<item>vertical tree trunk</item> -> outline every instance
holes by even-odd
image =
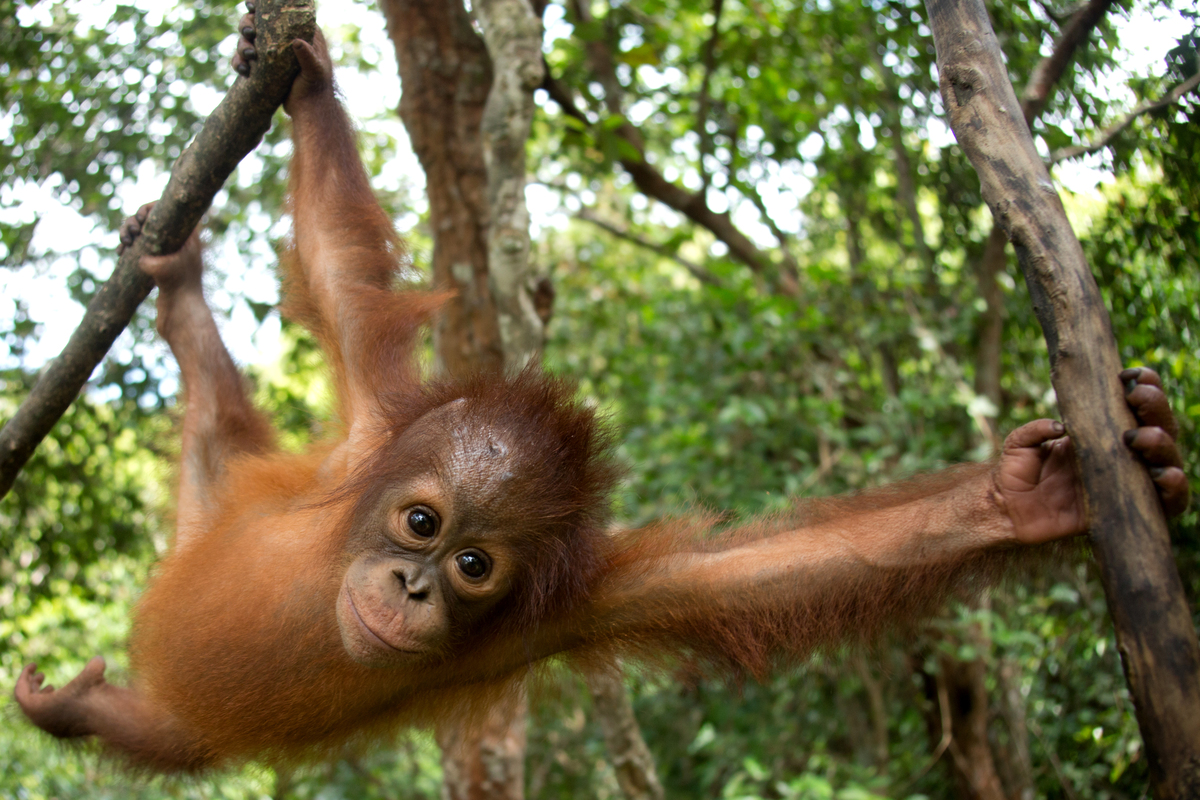
[[[986,306],[980,325],[978,346],[975,362],[975,392],[991,401],[993,407],[987,415],[993,420],[997,418],[1002,407],[1002,399],[1000,381],[1002,357],[1004,314],[1004,302],[998,279],[999,274],[1005,269],[1007,238],[999,225],[994,225],[988,239],[977,270],[977,279],[980,295]]]
[[[542,24],[527,0],[477,0],[475,8],[494,67],[494,79],[482,117],[483,153],[487,169],[490,222],[488,230],[488,264],[491,292],[497,308],[505,366],[517,370],[542,351],[545,328],[534,301],[535,289],[530,260],[529,214],[525,200],[526,172],[526,148],[535,108],[533,93],[543,82]]]
[[[1005,658],[1000,663],[996,673],[1000,698],[999,709],[1008,732],[1009,746],[1002,753],[1006,765],[1005,776],[1008,795],[1013,800],[1034,800],[1035,794],[1032,766],[1028,743],[1025,701],[1020,689],[1020,667],[1013,659]]]
[[[964,662],[944,654],[938,661],[948,694],[953,737],[950,747],[957,796],[963,800],[1006,800],[993,758],[987,734],[989,711],[985,680],[986,664],[982,657]]]
[[[872,762],[881,774],[886,774],[889,766],[889,751],[888,720],[883,685],[873,672],[865,657],[859,652],[852,656],[852,666],[863,684],[867,699],[867,705],[871,731]]]
[[[403,89],[400,114],[426,176],[434,248],[431,267],[434,287],[454,290],[457,294],[438,317],[434,330],[434,350],[441,369],[456,377],[505,368],[506,354],[489,265],[489,221],[492,217],[488,170],[485,161],[483,124],[493,87],[492,60],[461,0],[381,0],[381,5],[396,52]],[[446,721],[435,731],[442,753],[444,795],[451,800],[522,800],[524,793],[524,761],[526,734],[526,700],[523,692],[492,708],[482,722]]]
[[[524,800],[524,759],[526,743],[526,696],[522,691],[506,697],[490,709],[485,719],[471,724],[460,722],[440,725],[436,731],[437,741],[443,752],[443,800]]]
[[[527,0],[478,0],[473,5],[484,36],[480,37],[460,0],[380,0],[396,50],[403,87],[400,113],[426,175],[434,247],[432,269],[434,285],[459,292],[435,327],[435,351],[443,369],[458,376],[489,369],[519,369],[541,352],[553,293],[548,281],[535,279],[530,262],[529,216],[525,201],[526,149],[535,108],[532,92],[543,83],[541,20]],[[481,724],[447,723],[436,734],[443,751],[444,792],[454,800],[497,797],[518,800],[524,793],[524,759],[527,701],[523,692],[495,708]],[[616,669],[615,686],[602,683],[596,711],[608,739],[621,784],[631,798],[661,798],[661,790]]]
[[[481,123],[493,80],[491,59],[460,0],[380,0],[396,53],[403,89],[399,111],[425,175],[434,244],[431,268],[434,286],[458,292],[434,325],[435,352],[442,368],[451,375],[467,375],[480,368],[501,369],[505,362],[496,308],[489,284],[487,232],[489,221],[487,173],[483,153]]]
[[[627,800],[662,800],[664,793],[656,772],[653,758],[642,736],[623,680],[620,663],[614,659],[610,669],[599,669],[587,674],[587,685],[592,696],[594,714],[602,729],[607,749],[620,787]]]
[[[1122,432],[1135,426],[1118,377],[1121,365],[1102,298],[1044,166],[1035,149],[981,0],[926,0],[937,52],[942,92],[952,129],[980,176],[984,198],[1014,244],[1047,341],[1058,400],[1080,464],[1094,546],[1149,761],[1152,787],[1159,800],[1200,797],[1200,648],[1170,546],[1159,501],[1145,469],[1122,444]]]

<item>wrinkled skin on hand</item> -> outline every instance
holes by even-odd
[[[997,502],[1013,523],[1015,537],[1020,543],[1035,544],[1084,532],[1086,527],[1083,492],[1076,470],[1071,442],[1061,422],[1043,419],[1029,423],[1013,431],[1006,439],[995,478]],[[1178,429],[1157,373],[1149,368],[1130,368],[1119,376],[1126,387],[1126,398],[1140,426],[1125,433],[1124,441],[1148,467],[1167,516],[1176,516],[1186,508],[1189,501],[1189,487],[1175,439]]]

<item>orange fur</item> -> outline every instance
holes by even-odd
[[[285,310],[313,330],[326,352],[340,401],[337,433],[302,455],[279,453],[228,358],[198,290],[160,293],[160,313],[181,310],[191,323],[164,331],[189,383],[177,539],[138,605],[130,645],[134,678],[129,690],[98,681],[95,669],[53,694],[23,672],[22,707],[39,725],[59,736],[97,735],[134,763],[165,771],[192,771],[250,758],[285,760],[326,753],[406,725],[477,712],[506,693],[531,667],[560,652],[588,660],[615,652],[659,660],[664,654],[703,660],[733,675],[761,675],[780,659],[795,660],[826,644],[873,634],[892,621],[926,613],[952,592],[972,588],[996,574],[996,541],[970,532],[991,485],[990,466],[970,468],[866,496],[798,505],[794,512],[722,530],[713,516],[670,521],[616,536],[607,535],[609,496],[617,478],[608,433],[569,385],[532,366],[518,375],[421,382],[414,355],[418,334],[445,296],[393,289],[405,250],[370,192],[348,121],[329,88],[289,102],[296,128],[291,184],[295,238],[284,259]],[[470,532],[438,569],[467,551],[498,557],[497,582],[478,603],[466,578],[449,565],[437,618],[399,606],[428,600],[427,574],[405,571],[437,549],[411,522],[413,508],[438,516],[439,502]]]

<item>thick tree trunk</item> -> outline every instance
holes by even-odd
[[[487,169],[490,222],[488,233],[488,266],[491,292],[497,308],[505,367],[518,370],[542,351],[545,328],[535,303],[537,285],[532,275],[530,256],[529,214],[525,200],[526,172],[526,144],[530,134],[535,106],[533,92],[543,83],[542,24],[527,0],[477,0],[475,8],[494,67],[494,81],[482,116],[483,152]]]
[[[484,127],[490,110],[493,130],[496,122],[492,60],[461,0],[382,0],[381,5],[396,52],[402,84],[400,114],[425,174],[434,247],[431,268],[434,287],[456,291],[434,324],[434,350],[441,369],[450,375],[464,376],[487,370],[502,370],[508,362],[497,295],[489,262],[489,221],[494,217],[497,192],[489,186]],[[444,772],[443,795],[450,800],[523,800],[527,702],[523,692],[490,709],[485,720],[443,722],[436,730]],[[499,206],[504,231],[520,225],[513,218],[524,213],[524,146],[529,124],[520,139],[521,171],[520,209],[513,210],[510,196]],[[523,244],[518,257],[528,257],[527,214]],[[491,138],[501,137],[501,149],[510,142],[494,130]],[[518,271],[511,263],[502,263],[501,270]]]
[[[1135,426],[1118,377],[1121,365],[1102,298],[1042,162],[1033,145],[981,0],[926,0],[937,50],[942,93],[954,132],[980,176],[984,198],[1014,244],[1048,344],[1054,384],[1065,423],[1075,445],[1088,504],[1092,538],[1149,761],[1153,791],[1160,800],[1200,797],[1200,649],[1171,551],[1161,507],[1146,470],[1121,442],[1122,432]]]
[[[183,155],[175,162],[167,187],[148,218],[140,237],[120,258],[112,275],[93,298],[82,321],[59,356],[45,366],[30,394],[0,432],[0,499],[8,492],[19,471],[72,402],[154,284],[138,267],[142,255],[174,252],[182,246],[229,175],[269,129],[275,112],[288,94],[298,67],[290,45],[296,37],[311,41],[316,27],[312,0],[258,0],[256,25],[258,58],[250,78],[238,78]]]
[[[492,59],[461,0],[383,0],[380,4],[386,18],[403,86],[399,111],[424,173],[433,239],[433,286],[457,291],[434,324],[434,352],[444,372],[459,376],[502,369],[512,362],[502,334],[505,317],[499,306],[512,306],[510,283],[520,282],[529,251],[528,213],[524,204],[524,149],[533,112],[532,87],[524,131],[509,129],[512,75],[505,71],[493,81]],[[446,721],[437,728],[438,745],[442,747],[443,795],[450,800],[523,800],[527,702],[523,692],[493,707],[483,721]],[[520,156],[520,176],[514,176],[514,147]],[[529,337],[517,338],[512,351],[526,347]],[[499,255],[496,266],[489,262],[493,252]],[[513,181],[520,181],[520,191],[512,191]],[[497,167],[504,178],[492,180]],[[504,251],[515,243],[516,253]]]
[[[533,91],[544,83],[541,19],[525,0],[478,0],[473,5],[484,35],[480,38],[460,0],[382,0],[381,4],[397,54],[403,86],[400,113],[426,175],[434,243],[432,270],[435,286],[457,289],[458,295],[436,323],[435,350],[444,370],[459,375],[487,369],[519,369],[540,353],[554,292],[546,279],[536,280],[530,262],[529,216],[525,201],[526,169],[525,151],[535,109]],[[524,757],[527,704],[523,694],[492,709],[483,724],[447,723],[436,731],[442,749],[446,796],[457,800],[494,797],[519,800],[524,794]],[[631,798],[662,797],[655,773],[618,674],[614,686],[601,681],[595,709],[607,737],[621,786]]]
[[[481,125],[493,78],[491,59],[460,0],[380,0],[396,52],[403,89],[399,112],[425,174],[434,244],[431,268],[434,286],[458,292],[434,324],[435,352],[444,370],[451,375],[467,375],[478,369],[502,369],[505,361],[496,308],[489,284],[488,255],[488,179],[483,153]]]

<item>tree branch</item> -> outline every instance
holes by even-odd
[[[622,665],[615,657],[610,662],[589,671],[584,676],[593,701],[594,715],[600,725],[618,783],[626,800],[663,800],[664,791],[658,778],[653,759],[639,728],[623,679]]]
[[[275,110],[282,104],[299,69],[290,44],[296,37],[311,41],[315,31],[315,14],[312,0],[258,0],[255,45],[259,57],[249,78],[238,78],[191,144],[174,165],[168,185],[151,212],[137,241],[121,255],[112,275],[92,299],[81,322],[60,355],[46,365],[29,395],[0,432],[0,498],[7,494],[19,472],[39,444],[65,412],[154,285],[138,266],[142,255],[174,252],[182,246],[227,178],[269,129]]]
[[[1076,11],[1063,29],[1051,55],[1039,62],[1022,94],[1021,107],[1026,123],[1031,126],[1033,121],[1040,115],[1048,101],[1051,90],[1061,77],[1076,51],[1103,17],[1115,0],[1090,0]]]
[[[639,131],[624,119],[612,132],[632,147],[637,157],[622,157],[617,161],[630,175],[640,192],[665,204],[708,230],[728,247],[732,255],[755,272],[765,273],[770,265],[770,258],[732,223],[729,213],[716,213],[707,206],[705,192],[690,192],[669,181],[646,160],[644,141]],[[605,106],[610,115],[623,115],[621,100],[622,90],[617,77],[613,60],[605,42],[593,40],[585,43],[590,68],[605,90]],[[574,14],[582,23],[593,21],[586,3],[572,0],[571,5]],[[564,110],[574,106],[573,102],[566,104],[551,94]]]
[[[994,219],[993,228],[975,271],[986,309],[981,320],[977,357],[976,389],[991,400],[998,414],[1003,405],[1000,387],[1000,372],[1004,319],[1003,297],[997,278],[1007,265],[1007,238],[998,219]],[[1112,4],[1112,0],[1088,0],[1071,15],[1054,47],[1053,52],[1036,66],[1022,94],[1021,111],[1026,124],[1030,128],[1047,104],[1052,88],[1061,77],[1075,53]],[[1058,23],[1058,17],[1051,17]]]
[[[685,258],[668,248],[638,236],[598,217],[585,208],[578,213],[577,217],[598,227],[616,237],[649,250],[659,255],[673,260],[682,266],[698,280],[708,285],[721,286],[720,280],[704,267]]]
[[[1065,160],[1095,152],[1106,146],[1123,131],[1128,128],[1137,117],[1158,109],[1177,103],[1189,92],[1200,86],[1200,72],[1177,86],[1162,98],[1156,101],[1148,101],[1140,105],[1115,124],[1103,130],[1097,138],[1088,143],[1059,149],[1049,155],[1048,164],[1053,165]]]
[[[1052,381],[1077,459],[1088,510],[1091,536],[1147,754],[1152,790],[1159,800],[1194,797],[1196,768],[1200,759],[1200,648],[1173,556],[1161,505],[1147,471],[1122,442],[1122,433],[1136,425],[1118,376],[1122,366],[1101,294],[1022,117],[982,0],[926,0],[938,58],[940,85],[951,128],[980,177],[983,197],[1015,246],[1049,350]]]

